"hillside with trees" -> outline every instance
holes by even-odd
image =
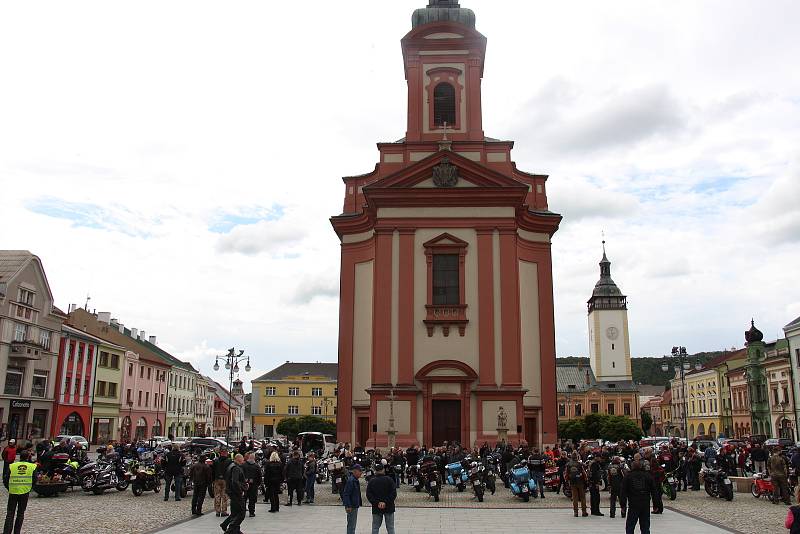
[[[663,386],[668,386],[670,381],[674,376],[674,371],[671,369],[666,372],[662,371],[662,357],[635,357],[631,359],[633,380],[636,383]],[[719,351],[714,352],[703,352],[688,356],[693,369],[694,363],[698,360],[703,364],[723,353]],[[589,358],[585,357],[559,357],[557,360],[557,365],[564,364],[574,364],[581,363],[587,366],[589,365]]]

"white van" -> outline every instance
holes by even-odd
[[[303,432],[298,434],[301,441],[301,450],[304,455],[311,451],[321,454],[321,456],[327,456],[332,453],[335,449],[336,444],[334,436],[330,434],[323,434],[319,432]]]

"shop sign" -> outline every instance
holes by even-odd
[[[97,422],[101,424],[106,424],[110,423],[110,419],[106,418],[99,418],[101,419],[97,419]]]
[[[10,404],[11,409],[18,408],[30,408],[31,406],[31,401],[27,400],[12,400]]]

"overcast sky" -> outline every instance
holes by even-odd
[[[378,157],[375,142],[395,140],[405,135],[406,93],[399,40],[410,28],[411,12],[426,0],[358,1],[76,1],[5,2],[0,10],[0,248],[29,249],[42,258],[58,306],[81,303],[91,294],[90,306],[159,338],[159,345],[212,374],[213,356],[234,345],[254,356],[252,378],[287,360],[335,361],[337,353],[339,245],[327,219],[341,211],[344,188],[340,177],[371,171]],[[550,208],[565,215],[553,244],[558,355],[584,355],[587,351],[585,303],[599,275],[601,231],[607,236],[613,278],[628,296],[633,355],[660,355],[680,343],[692,352],[741,346],[751,316],[771,341],[800,311],[800,40],[797,31],[800,3],[793,1],[532,1],[464,0],[461,5],[476,10],[478,30],[489,38],[483,92],[484,126],[487,136],[516,140],[513,158],[522,170],[547,174]]]

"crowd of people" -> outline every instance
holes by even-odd
[[[795,473],[800,471],[800,449],[785,451],[778,447],[769,450],[759,443],[725,442],[721,447],[675,439],[655,447],[632,441],[602,444],[595,442],[573,444],[568,442],[541,450],[522,443],[515,446],[504,443],[466,448],[454,442],[440,447],[417,446],[370,451],[359,445],[338,444],[332,452],[301,450],[301,443],[283,444],[243,439],[234,446],[192,452],[175,444],[159,451],[158,463],[164,482],[164,500],[181,501],[184,483],[192,484],[191,514],[201,516],[206,496],[213,497],[213,508],[226,534],[239,534],[246,516],[254,517],[260,492],[271,513],[280,512],[280,496],[285,492],[284,506],[313,505],[318,474],[328,467],[320,462],[333,459],[341,463],[346,480],[338,494],[346,513],[347,532],[354,532],[362,501],[360,480],[364,471],[363,464],[372,466],[365,496],[372,506],[374,533],[383,525],[393,534],[396,492],[416,464],[431,462],[444,476],[446,465],[469,458],[491,461],[504,479],[511,468],[526,465],[538,490],[533,497],[545,498],[545,473],[557,472],[555,492],[570,492],[575,517],[604,516],[600,508],[600,492],[609,492],[609,516],[626,518],[626,531],[631,533],[638,523],[643,534],[649,531],[650,515],[664,512],[662,483],[667,476],[675,478],[677,491],[700,491],[703,466],[726,472],[729,476],[748,476],[752,473],[769,473],[774,489],[773,503],[792,504],[792,487],[797,485]],[[35,471],[58,453],[85,460],[87,451],[78,443],[67,440],[56,443],[45,441],[18,449],[13,439],[0,453],[3,463],[3,484],[10,493],[3,534],[20,533]],[[112,461],[139,456],[143,448],[134,444],[113,443],[99,451],[100,457]],[[800,532],[800,506],[789,509],[785,526]]]

